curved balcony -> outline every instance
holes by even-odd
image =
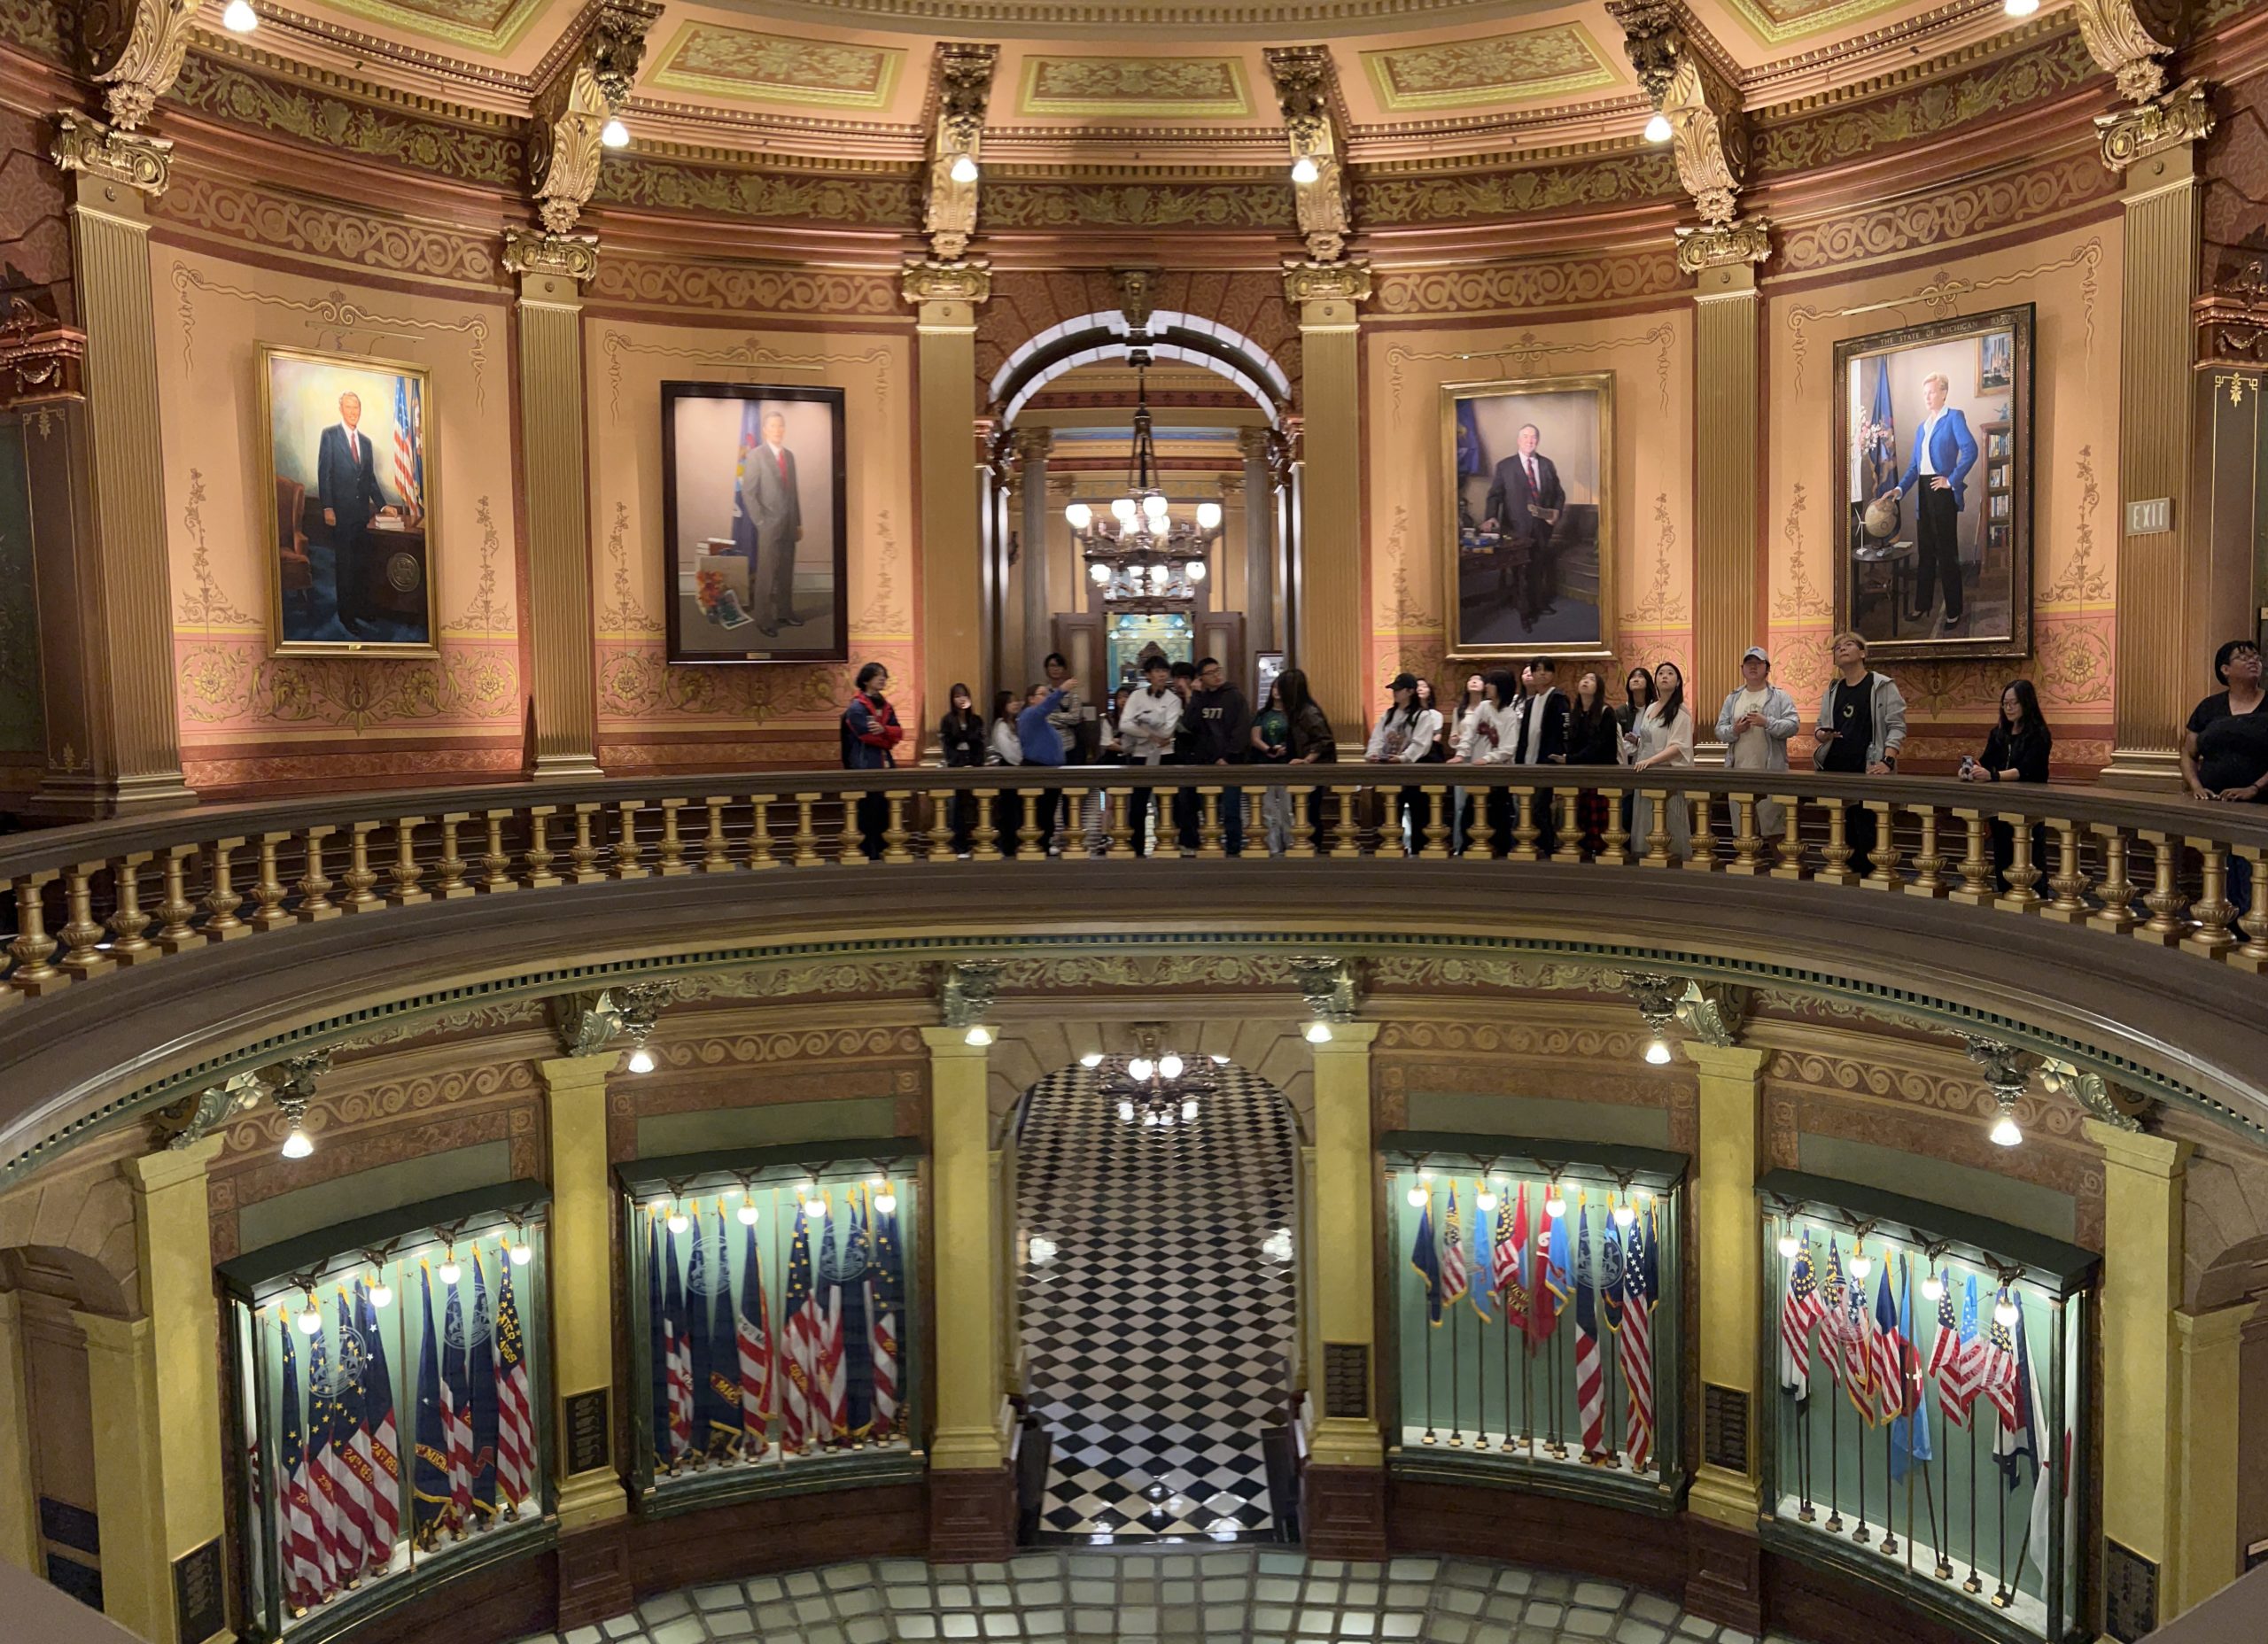
[[[920,933],[928,944],[1014,933],[1125,940],[1195,931],[1280,943],[1369,940],[1508,943],[1652,967],[1833,984],[1941,1024],[1968,1024],[2197,1105],[2258,1135],[2268,1121],[2252,1074],[2268,1051],[2268,908],[2237,915],[2228,896],[2233,864],[2268,872],[2268,821],[2250,810],[2062,787],[1685,771],[1672,784],[1619,771],[1545,772],[1415,766],[1406,776],[1431,796],[1430,824],[1406,847],[1383,799],[1406,786],[1375,767],[1239,768],[1231,785],[1185,769],[1068,768],[1042,781],[1000,771],[835,772],[438,790],[205,810],[26,835],[0,850],[15,916],[0,1007],[0,1063],[12,1070],[0,1129],[0,1171],[16,1175],[98,1120],[177,1094],[346,1024],[325,1010],[351,998],[354,1022],[467,996],[558,989],[625,966],[688,966],[762,946]],[[1169,818],[1175,793],[1194,793],[1193,845],[1136,857],[1131,795],[1147,789]],[[1068,853],[1045,853],[1036,801],[1052,791],[1076,808]],[[1258,849],[1262,796],[1284,791],[1282,853]],[[1232,857],[1223,795],[1244,794],[1254,847]],[[1468,849],[1451,855],[1448,797],[1459,786],[1472,797]],[[1676,858],[1663,819],[1673,799],[1691,805],[1691,855]],[[1880,833],[1866,874],[1854,869],[1850,821],[1866,811]],[[1793,818],[1784,842],[1760,838],[1755,818],[1772,799]],[[1578,794],[1606,795],[1596,840],[1581,839]],[[2005,891],[1991,859],[1992,824],[2008,824]],[[1620,795],[1646,801],[1647,835],[1626,828]],[[862,799],[877,856],[862,850]]]

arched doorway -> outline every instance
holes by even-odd
[[[1029,1407],[1051,1446],[1034,1534],[1042,1542],[1290,1539],[1288,1400],[1296,1322],[1297,1130],[1283,1093],[1239,1065],[1189,1052],[1182,1081],[1138,1077],[1172,1047],[1161,1041],[1133,1055],[1105,1058],[1047,1074],[1027,1091],[1017,1121],[1021,1343]]]

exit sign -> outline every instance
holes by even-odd
[[[2158,498],[2131,501],[2126,506],[2126,534],[2131,536],[2167,532],[2171,531],[2171,498]]]

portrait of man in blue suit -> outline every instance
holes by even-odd
[[[1915,622],[1928,621],[1936,605],[1938,584],[1943,585],[1945,626],[1959,624],[1963,613],[1963,584],[1959,547],[1959,518],[1964,508],[1966,479],[1979,456],[1979,447],[1961,410],[1947,406],[1950,382],[1943,373],[1931,373],[1923,382],[1924,415],[1915,432],[1909,464],[1897,484],[1899,493],[1916,489],[1916,607],[1907,615]]]

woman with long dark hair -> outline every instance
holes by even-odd
[[[1405,671],[1389,683],[1390,701],[1369,738],[1364,756],[1367,763],[1413,764],[1422,763],[1440,735],[1440,713],[1419,703],[1419,679]],[[1411,854],[1423,845],[1425,831],[1431,820],[1431,808],[1421,785],[1412,784],[1401,787],[1394,810],[1393,830]]]
[[[2008,681],[2000,695],[1999,713],[1980,757],[1964,757],[1958,774],[1963,781],[2013,781],[2046,783],[2049,779],[2053,736],[2042,713],[2034,686],[2027,678]],[[2009,824],[1996,819],[1991,823],[1996,882],[2001,891],[2011,889],[2006,872],[2013,858],[2013,829]],[[2034,823],[2031,828],[2031,864],[2044,879],[2050,867],[2047,858],[2047,832],[2043,823]]]
[[[1606,699],[1603,675],[1596,669],[1583,671],[1577,681],[1568,719],[1565,763],[1570,765],[1612,766],[1620,763],[1620,730],[1612,705]],[[1576,814],[1581,832],[1581,849],[1595,852],[1602,849],[1612,796],[1588,788],[1579,794]]]
[[[889,682],[887,667],[877,661],[862,665],[856,677],[855,694],[839,718],[842,764],[848,771],[894,769],[894,750],[904,736],[895,709],[884,695]],[[861,835],[861,847],[867,857],[878,859],[884,851],[889,805],[886,795],[867,792],[857,803],[856,818]]]
[[[1252,763],[1282,765],[1291,762],[1290,720],[1283,707],[1281,676],[1270,679],[1259,712],[1254,717],[1249,733]],[[1288,844],[1291,817],[1288,789],[1271,786],[1262,791],[1262,818],[1270,854],[1281,856]]]
[[[1693,717],[1686,704],[1682,672],[1674,662],[1664,661],[1654,672],[1655,699],[1638,713],[1635,727],[1635,745],[1631,753],[1631,769],[1641,772],[1690,767],[1694,763]],[[1690,805],[1682,794],[1674,794],[1667,798],[1665,815],[1671,857],[1682,862],[1690,855]],[[1651,802],[1641,795],[1634,800],[1632,830],[1632,846],[1643,854],[1652,830]]]
[[[1312,696],[1303,669],[1287,669],[1278,676],[1282,705],[1287,719],[1291,764],[1335,764],[1338,756],[1334,733],[1326,716]],[[1324,795],[1319,787],[1309,795],[1308,814],[1310,826],[1320,828]],[[1345,826],[1352,818],[1341,818],[1340,826]]]
[[[967,685],[955,682],[949,693],[950,708],[940,722],[939,733],[944,763],[947,768],[981,767],[986,763],[988,748],[985,722],[974,708],[973,695]],[[952,845],[957,856],[967,857],[970,849],[970,835],[975,818],[975,796],[965,790],[957,790],[951,802]]]

